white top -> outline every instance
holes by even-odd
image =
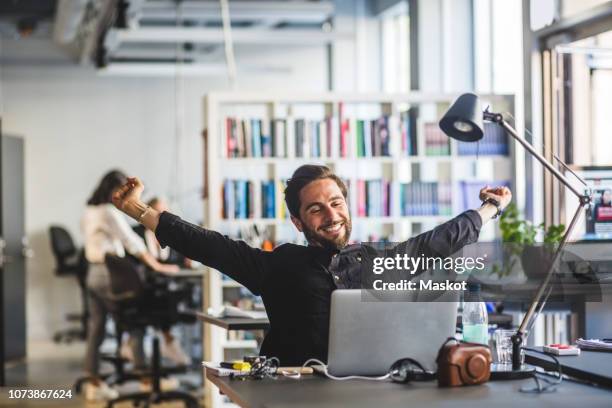
[[[161,261],[165,261],[169,259],[170,253],[170,247],[166,246],[165,248],[161,248],[158,242],[154,232],[148,229],[145,229],[144,235],[146,246],[150,254],[155,258]]]
[[[105,255],[108,253],[123,257],[126,251],[134,256],[138,256],[146,251],[146,247],[144,242],[130,226],[121,212],[111,204],[94,205],[87,206],[81,220],[81,228],[84,236],[85,244],[85,254],[88,261],[94,263],[103,263]]]

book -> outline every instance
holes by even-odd
[[[210,372],[214,375],[219,377],[240,376],[244,376],[248,375],[249,371],[244,371],[221,367],[218,363],[203,361],[201,366],[205,367],[206,371]]]
[[[424,123],[425,143],[425,154],[428,156],[441,156],[450,155],[450,138],[443,133],[437,122],[433,122],[429,123]]]
[[[261,129],[261,121],[256,119],[252,119],[251,122],[251,134],[250,132],[253,157],[262,157]]]

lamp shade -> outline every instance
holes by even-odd
[[[439,125],[443,132],[450,137],[465,142],[475,142],[483,138],[483,114],[478,97],[474,94],[470,93],[460,95],[440,120]]]

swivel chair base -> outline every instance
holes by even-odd
[[[125,401],[132,401],[135,406],[139,406],[144,403],[144,407],[148,407],[152,404],[157,404],[168,401],[182,401],[187,408],[199,408],[199,403],[197,399],[188,393],[180,391],[165,391],[161,392],[143,392],[124,395],[112,400],[107,403],[107,408],[113,408],[115,404],[119,404]]]
[[[161,377],[168,371],[161,369],[161,359],[159,341],[158,337],[153,337],[153,343],[151,372],[152,382],[152,392],[140,392],[123,395],[108,402],[107,408],[111,408],[116,404],[126,401],[132,401],[137,406],[144,402],[146,408],[153,403],[155,404],[166,401],[183,401],[187,408],[199,408],[198,400],[189,393],[177,390],[167,391],[162,391],[160,383]]]

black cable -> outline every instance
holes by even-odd
[[[533,378],[536,384],[536,388],[529,388],[521,387],[519,392],[530,393],[541,393],[552,392],[556,391],[558,385],[560,385],[563,379],[562,369],[559,360],[555,356],[536,349],[526,347],[522,347],[523,350],[529,351],[548,356],[555,362],[556,366],[555,370],[558,374],[555,381],[551,381],[551,380],[542,376],[537,375],[542,373],[536,372],[532,378]],[[543,382],[546,384],[544,386],[539,382]]]
[[[280,363],[279,359],[275,357],[264,359],[260,359],[254,363],[252,365],[248,376],[253,379],[262,379],[275,376]]]

